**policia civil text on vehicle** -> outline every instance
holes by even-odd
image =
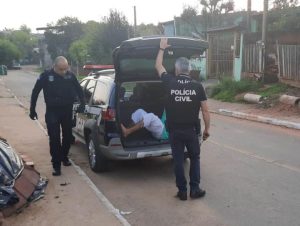
[[[45,119],[47,126],[49,138],[50,152],[52,159],[51,159],[54,170],[52,174],[55,176],[61,175],[61,161],[65,167],[71,165],[68,156],[69,151],[72,139],[72,119],[73,103],[78,96],[81,104],[78,111],[83,111],[85,105],[83,92],[74,74],[68,70],[69,68],[68,62],[66,58],[62,56],[60,56],[55,59],[53,68],[42,73],[38,78],[32,91],[30,111],[30,118],[33,120],[38,118],[35,108],[39,93],[43,89],[44,98],[46,106],[46,110]],[[61,140],[61,136],[60,131],[62,131],[62,142]]]
[[[192,79],[189,75],[189,59],[182,57],[178,58],[175,63],[175,75],[169,74],[166,71],[163,65],[163,58],[165,49],[170,47],[167,38],[162,38],[160,44],[155,66],[159,76],[164,84],[166,89],[167,100],[165,105],[166,111],[166,117],[167,121],[166,125],[169,132],[169,136],[174,162],[174,170],[176,178],[176,185],[178,189],[177,197],[181,200],[187,200],[187,182],[184,173],[184,149],[186,146],[190,160],[190,198],[200,198],[204,196],[206,192],[200,188],[200,147],[198,134],[202,131],[199,127],[199,112],[201,108],[203,118],[205,126],[203,133],[203,140],[205,140],[209,137],[210,117],[207,104],[207,98],[204,89],[200,83]]]

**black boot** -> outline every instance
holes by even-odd
[[[176,197],[183,201],[187,200],[187,192],[183,191],[178,191],[176,195]]]
[[[190,197],[193,199],[201,198],[205,196],[206,192],[205,190],[199,189],[200,190],[191,191],[190,193]]]
[[[68,158],[63,161],[62,162],[64,166],[71,166],[72,165]]]
[[[60,176],[61,174],[61,169],[59,168],[53,168],[53,170],[52,175],[55,176]]]
[[[60,176],[61,174],[61,163],[59,162],[54,162],[53,165],[53,170],[52,175],[55,176]]]

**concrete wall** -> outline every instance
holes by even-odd
[[[241,43],[236,43],[236,45],[240,44],[240,56],[235,56],[234,61],[233,68],[234,66],[233,76],[235,81],[240,81],[241,79],[242,72],[243,56],[243,41],[244,37],[243,33],[241,33],[240,42]]]
[[[207,60],[206,59],[206,54],[205,56],[200,58],[200,68],[201,72],[200,73],[200,77],[202,80],[206,80],[207,78],[206,64]]]
[[[170,22],[167,22],[163,24],[164,31],[164,35],[173,37],[174,35],[175,37],[175,30],[174,21]]]

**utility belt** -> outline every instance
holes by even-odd
[[[49,104],[46,103],[46,111],[72,111],[73,109],[73,105],[71,104],[63,104],[65,105],[59,104],[61,105],[57,104],[51,104],[47,103]]]
[[[201,121],[199,118],[198,120],[192,123],[191,122],[187,123],[179,123],[171,122],[167,120],[166,121],[166,130],[169,132],[173,130],[190,129],[195,129],[196,133],[197,134],[201,134]]]
[[[73,106],[74,100],[74,98],[70,98],[54,97],[47,97],[46,99],[45,97],[45,102],[47,106],[52,107],[66,107]]]

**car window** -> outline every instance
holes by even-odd
[[[81,86],[83,90],[88,81],[88,79],[85,79],[80,82],[80,86]]]
[[[136,87],[137,83],[135,82],[126,82],[121,84],[123,85],[120,88],[118,99],[122,102],[122,101],[126,101],[130,100],[133,95],[133,90],[136,90]],[[136,92],[135,95],[136,97]]]
[[[89,80],[87,85],[85,89],[84,90],[84,94],[86,103],[89,103],[92,96],[94,92],[96,84],[96,81],[94,80]]]
[[[121,85],[118,97],[119,101],[122,102],[127,101],[139,103],[152,102],[162,98],[164,98],[164,89],[162,84],[159,80],[158,82],[125,82]]]
[[[101,81],[98,81],[96,86],[94,94],[92,100],[92,105],[106,105],[108,101],[109,95],[109,88],[108,84]]]
[[[113,107],[114,109],[115,105],[115,87],[113,87],[111,93],[110,92],[109,102],[109,106]]]

